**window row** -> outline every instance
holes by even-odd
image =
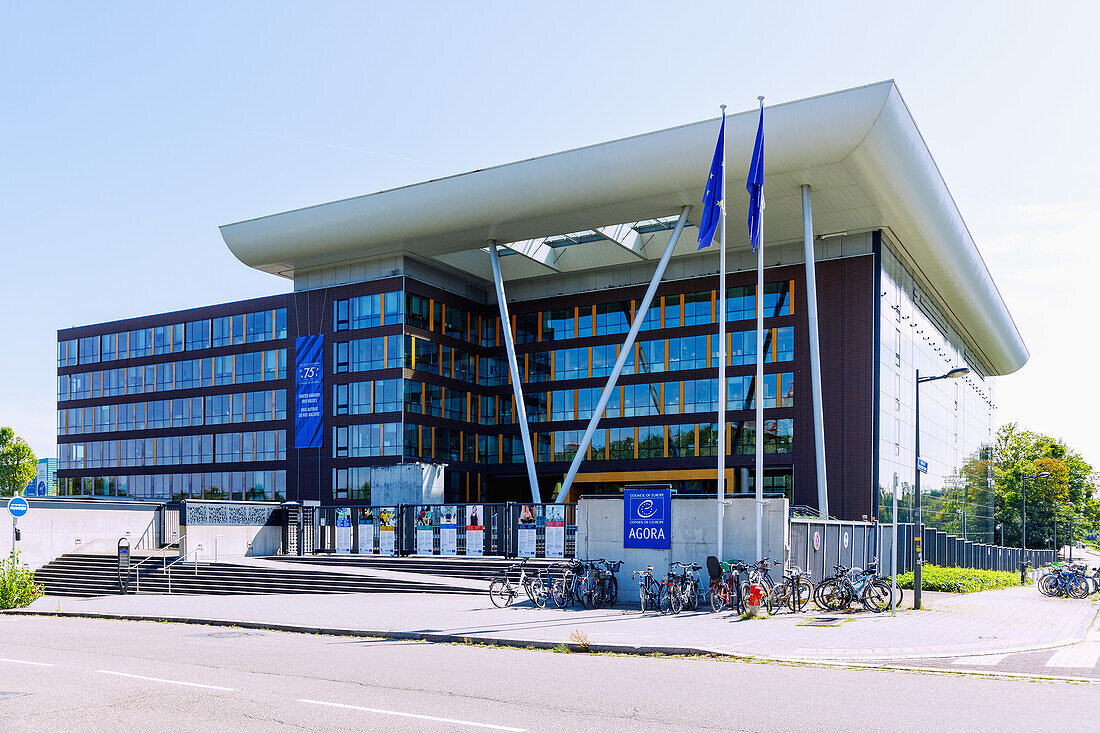
[[[58,448],[58,469],[70,469],[130,467],[286,460],[286,436],[284,430],[261,431],[134,439],[60,444]]]
[[[406,297],[405,321],[407,325],[484,346],[498,346],[498,336],[499,318],[492,316],[482,316],[469,312],[464,309],[422,296],[409,293]]]
[[[286,349],[273,350],[132,367],[127,367],[58,376],[58,401],[74,400],[167,391],[285,379],[286,375]]]
[[[71,435],[91,433],[144,430],[286,419],[286,390],[266,390],[262,391],[177,399],[62,409],[58,410],[58,435]]]
[[[335,373],[344,373],[377,370],[402,367],[402,335],[392,335],[366,338],[334,343],[334,355],[333,369]]]
[[[58,344],[58,366],[62,367],[112,361],[118,359],[134,358],[238,344],[263,342],[287,337],[287,312],[284,308],[188,322],[61,341]]]
[[[595,432],[585,459],[596,460],[613,460],[679,457],[718,456],[718,424],[714,422],[664,426],[637,426],[601,429]],[[403,455],[436,460],[491,464],[521,463],[525,461],[521,437],[511,435],[477,435],[463,431],[406,423]],[[572,461],[579,446],[583,430],[533,433],[532,438],[537,462]],[[793,419],[765,420],[764,453],[769,454],[788,454],[793,452]],[[753,455],[755,451],[755,421],[734,421],[727,423],[727,455]]]
[[[333,457],[362,457],[395,456],[401,455],[401,423],[382,423],[376,424],[333,427]]]
[[[405,336],[405,368],[487,386],[496,386],[508,383],[506,360],[496,357],[480,357],[461,349],[435,343],[422,338]]]
[[[385,379],[337,385],[333,385],[334,415],[354,415],[401,411],[402,407],[402,379]]]
[[[516,314],[516,343],[563,340],[596,335],[628,333],[639,301],[616,302],[537,312]],[[642,330],[650,330],[717,323],[719,306],[714,290],[675,295],[659,296],[651,304],[642,322]],[[755,284],[728,288],[726,305],[727,323],[756,318]],[[764,317],[790,316],[792,281],[778,281],[764,284]]]
[[[282,470],[141,475],[133,476],[88,476],[58,479],[59,494],[74,496],[111,496],[177,501],[187,498],[244,501],[286,501],[286,472]]]
[[[618,386],[611,394],[604,412],[604,417],[626,417],[715,412],[719,409],[716,380],[705,379]],[[525,394],[528,421],[590,420],[603,388],[584,388],[580,389]],[[794,404],[794,373],[787,372],[764,375],[764,408],[789,407]],[[755,376],[735,376],[727,378],[727,410],[746,410],[755,408]]]
[[[336,300],[333,305],[334,311],[334,331],[351,330],[404,323],[404,292],[397,291]]]

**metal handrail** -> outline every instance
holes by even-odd
[[[162,567],[167,567],[166,556],[161,554],[171,549],[174,544],[178,553],[180,543],[185,537],[181,537],[175,543],[171,543],[161,548],[139,562],[129,567],[129,570],[133,575],[135,579],[135,592],[140,592],[140,574],[138,571],[141,566],[159,556],[166,562]]]
[[[168,593],[171,594],[171,588],[172,568],[177,564],[182,562],[189,556],[195,554],[204,549],[205,543],[200,543],[193,549],[164,566],[161,570],[168,576]],[[218,556],[218,545],[217,540],[222,536],[219,534],[208,539],[214,541],[215,553],[215,562],[217,562]],[[198,560],[194,560],[194,574],[198,576]]]

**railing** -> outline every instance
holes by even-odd
[[[168,593],[171,594],[172,590],[172,570],[174,566],[185,561],[188,556],[195,555],[204,549],[205,543],[200,543],[196,547],[165,566],[162,570],[167,576],[168,580]],[[214,562],[218,562],[218,538],[222,535],[215,535],[206,541],[214,540]],[[193,562],[194,566],[194,573],[197,577],[199,564],[197,557]]]
[[[135,581],[135,592],[140,594],[140,567],[159,556],[163,560],[162,569],[167,566],[167,557],[164,553],[173,548],[179,549],[179,540],[173,544],[166,545],[139,562],[129,567],[129,572],[133,574]],[[126,579],[129,580],[129,574]]]

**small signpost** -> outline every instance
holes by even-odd
[[[18,518],[23,516],[29,511],[29,505],[25,498],[18,496],[12,496],[7,503],[7,509],[12,518],[12,552],[14,553],[16,549],[16,544],[20,538],[20,534],[17,525]]]
[[[928,466],[927,461],[923,459],[918,457],[916,460],[916,466],[919,472],[927,474],[928,472]]]

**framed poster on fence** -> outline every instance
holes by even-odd
[[[466,510],[466,530],[465,553],[469,556],[482,556],[484,548],[484,505],[467,505]]]
[[[534,505],[524,505],[520,514],[518,526],[518,557],[536,557],[537,547],[537,523]]]
[[[440,508],[440,554],[453,556],[457,554],[457,508],[454,506],[444,506]]]
[[[363,508],[358,510],[358,554],[374,554],[374,516],[372,508]]]
[[[351,512],[350,508],[338,508],[336,511],[336,553],[349,554],[351,551],[352,540],[351,517]]]
[[[565,536],[565,506],[551,505],[546,507],[545,538],[545,554],[547,558],[564,558]]]
[[[396,537],[396,528],[395,526],[396,514],[394,507],[384,507],[379,509],[379,553],[382,555],[391,556],[395,555]]]
[[[430,506],[418,506],[415,521],[415,533],[416,555],[431,555],[434,553],[433,544],[433,508]]]

